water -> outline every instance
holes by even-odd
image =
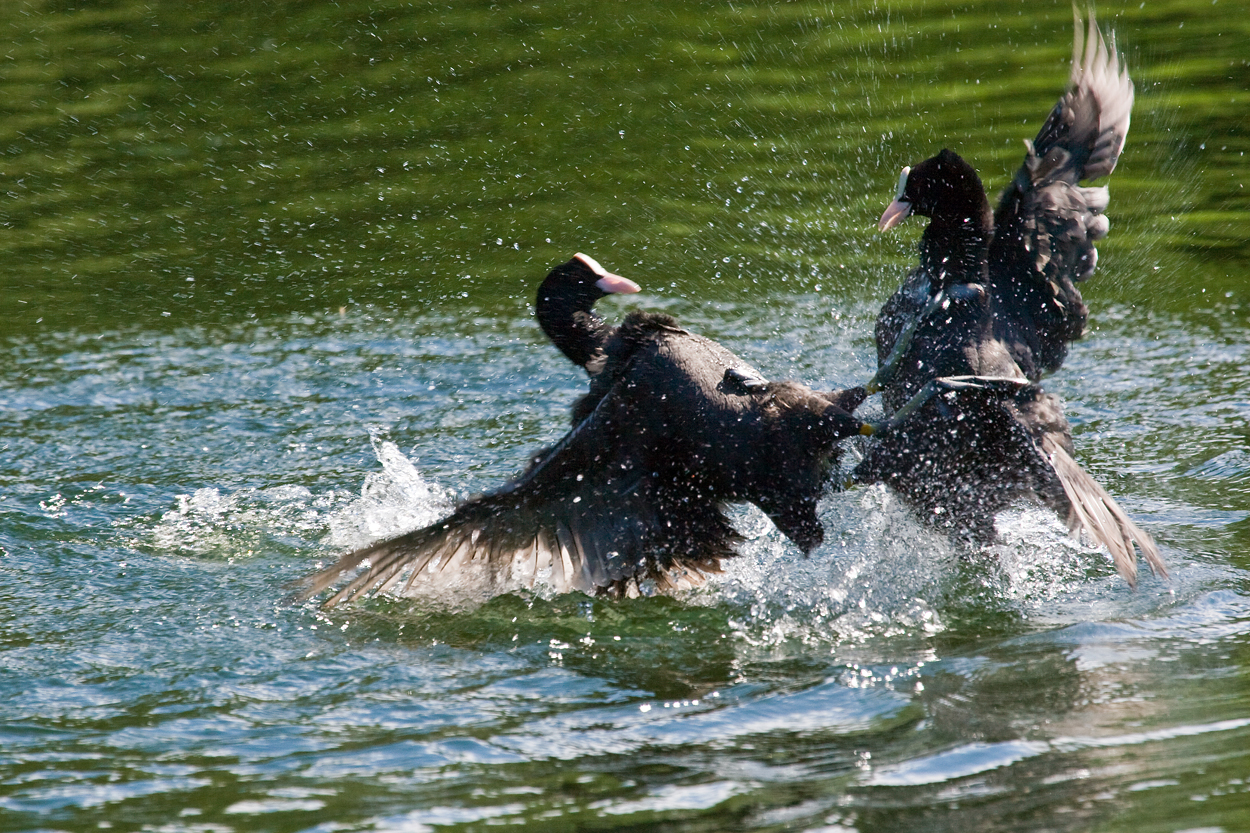
[[[542,593],[498,598],[477,609],[433,609],[386,598],[332,612],[283,605],[283,584],[355,545],[435,518],[458,498],[501,482],[561,431],[584,381],[542,338],[529,314],[533,288],[549,267],[581,249],[644,285],[644,295],[602,304],[611,319],[635,304],[671,312],[768,373],[832,387],[870,374],[872,316],[911,262],[918,224],[881,237],[872,229],[902,166],[949,144],[976,162],[991,189],[1002,185],[1066,78],[1071,28],[1065,4],[811,3],[658,7],[579,4],[131,3],[5,5],[0,146],[3,327],[0,348],[0,823],[2,830],[592,830],[1243,830],[1250,826],[1250,463],[1250,323],[1246,17],[1227,0],[1101,7],[1127,53],[1139,94],[1126,154],[1112,180],[1112,230],[1088,293],[1093,327],[1048,386],[1065,398],[1081,461],[1159,541],[1175,580],[1126,589],[1104,555],[1071,541],[1051,515],[1026,505],[1003,515],[992,554],[963,553],[919,528],[884,490],[858,489],[822,502],[828,542],[805,561],[755,510],[737,509],[743,556],[705,589],[680,597],[615,602]]]

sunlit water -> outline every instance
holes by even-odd
[[[514,825],[540,830],[1243,830],[1250,826],[1250,378],[1245,170],[1245,63],[1231,40],[1245,21],[1218,5],[1110,9],[1140,84],[1130,149],[1112,181],[1112,234],[1089,294],[1093,328],[1047,387],[1064,397],[1081,461],[1159,542],[1174,579],[1125,587],[1105,554],[1070,538],[1053,514],[1024,503],[999,517],[1000,542],[972,552],[925,531],[883,488],[831,493],[821,505],[827,542],[806,560],[753,508],[733,510],[746,541],[724,574],[688,594],[617,602],[536,590],[472,606],[381,599],[325,613],[284,603],[286,583],[354,546],[435,520],[460,498],[502,482],[566,428],[568,407],[586,382],[541,336],[529,313],[533,288],[549,266],[581,248],[644,285],[645,294],[602,304],[610,319],[634,305],[666,310],[768,373],[829,387],[862,381],[872,371],[872,316],[909,263],[918,225],[881,239],[871,229],[902,164],[946,141],[969,149],[997,187],[1066,78],[1067,8],[791,5],[669,11],[533,5],[513,13],[294,3],[268,18],[148,5],[1,15],[16,45],[5,85],[15,110],[4,155],[7,322],[0,346],[0,830],[475,830]]]

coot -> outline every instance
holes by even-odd
[[[597,346],[604,358],[587,394],[574,406],[574,428],[555,445],[538,453],[524,472],[500,488],[464,502],[443,521],[354,551],[304,581],[296,597],[309,599],[365,565],[323,604],[328,606],[399,586],[401,593],[419,586],[435,591],[455,587],[481,598],[533,583],[540,573],[558,593],[572,590],[621,595],[695,585],[732,555],[739,537],[723,513],[726,502],[747,501],[757,505],[806,553],[824,539],[815,508],[835,467],[841,439],[871,430],[849,413],[865,398],[864,390],[817,392],[791,381],[772,382],[719,344],[684,330],[668,315],[634,311]]]
[[[993,213],[973,166],[948,149],[901,173],[897,195],[878,223],[887,230],[912,213],[930,218],[920,245],[920,263],[880,312],[876,329],[879,369],[868,389],[882,391],[885,412],[915,411],[876,436],[853,475],[860,482],[885,482],[901,494],[926,522],[982,544],[994,539],[993,515],[1020,498],[1034,495],[1111,552],[1119,573],[1131,584],[1136,583],[1135,543],[1154,572],[1167,576],[1155,543],[1075,461],[1070,432],[1060,401],[1036,384],[1042,375],[1060,367],[1070,341],[1081,335],[1088,314],[1075,283],[1092,274],[1096,258],[1093,242],[1106,234],[1107,188],[1081,187],[1078,182],[1110,174],[1123,147],[1133,95],[1131,82],[1091,17],[1084,38],[1078,14],[1071,89],[1057,103],[1034,142],[1028,144],[1025,161]],[[938,379],[970,376],[995,378],[996,385],[949,385],[936,396],[905,405]]]
[[[886,354],[898,335],[943,287],[970,280],[982,284],[990,294],[994,332],[1029,379],[1035,381],[1062,365],[1069,342],[1082,336],[1088,312],[1076,283],[1092,276],[1098,258],[1094,242],[1107,234],[1109,224],[1104,212],[1110,199],[1107,187],[1083,187],[1078,183],[1105,177],[1114,170],[1127,135],[1134,96],[1133,85],[1116,52],[1113,41],[1108,47],[1091,15],[1086,32],[1077,13],[1070,89],[1056,104],[1034,140],[1026,143],[1025,159],[993,212],[974,168],[949,149],[901,173],[897,195],[880,219],[879,228],[888,230],[914,212],[931,218],[920,245],[920,264],[882,311],[877,329],[878,348]]]

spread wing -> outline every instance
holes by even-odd
[[[1167,571],[1154,540],[1128,517],[1110,494],[1073,460],[1067,426],[1059,400],[1032,384],[1010,397],[1003,397],[991,388],[953,391],[910,413],[875,440],[854,473],[859,482],[885,482],[901,494],[926,521],[986,543],[994,537],[993,515],[1019,497],[1035,496],[1065,519],[1071,531],[1084,531],[1095,543],[1107,547],[1121,576],[1131,585],[1137,584],[1136,548],[1155,574],[1167,578]]]
[[[990,253],[990,276],[1011,314],[1002,331],[1023,369],[1034,380],[1062,365],[1068,342],[1083,335],[1088,313],[1076,283],[1093,275],[1098,257],[1094,243],[1106,235],[1110,226],[1104,212],[1110,199],[1107,187],[1083,187],[1079,183],[1104,177],[1113,172],[1127,136],[1134,97],[1133,85],[1116,52],[1114,41],[1107,45],[1091,13],[1086,32],[1077,13],[1070,89],[1057,103],[1033,142],[1027,144],[1025,160],[1000,200],[995,216],[995,234]]]
[[[470,499],[441,521],[350,553],[331,566],[300,581],[296,600],[310,599],[346,577],[347,581],[324,603],[325,607],[398,588],[402,594],[420,585],[429,590],[455,590],[481,598],[532,584],[543,573],[556,591],[632,593],[649,578],[661,589],[698,585],[703,573],[719,571],[719,560],[733,555],[733,545],[740,540],[717,503],[701,497],[681,474],[666,472],[650,451],[656,439],[634,429],[637,417],[625,391],[629,379],[623,377],[559,443],[541,453],[524,473],[498,490]]]
[[[1118,572],[1130,586],[1136,586],[1137,574],[1137,560],[1134,548],[1135,543],[1153,574],[1168,578],[1168,572],[1157,547],[1149,535],[1132,521],[1106,490],[1081,468],[1065,449],[1050,436],[1042,438],[1042,448],[1065,494],[1067,501],[1067,522],[1071,530],[1083,530],[1097,543],[1106,547],[1111,554]]]

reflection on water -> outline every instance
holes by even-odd
[[[827,544],[804,560],[757,511],[734,510],[747,542],[724,576],[683,597],[614,602],[542,592],[498,598],[472,610],[436,609],[385,599],[327,614],[282,605],[283,583],[358,542],[434,519],[456,499],[501,482],[564,429],[567,406],[585,385],[530,321],[532,287],[549,266],[582,249],[644,285],[644,295],[603,303],[613,319],[634,303],[671,312],[768,373],[833,387],[868,375],[873,314],[913,257],[914,234],[880,238],[871,229],[903,163],[950,143],[1000,186],[1067,77],[1069,9],[903,3],[641,6],[354,3],[6,5],[0,212],[6,327],[0,334],[0,812],[14,830],[484,829],[504,822],[542,829],[965,830],[1240,829],[1246,804],[1248,621],[1247,198],[1238,184],[1246,151],[1244,25],[1226,2],[1099,9],[1118,31],[1139,89],[1128,149],[1112,183],[1112,231],[1089,293],[1094,327],[1047,386],[1065,398],[1082,462],[1161,543],[1176,583],[1124,588],[1104,555],[1068,538],[1051,514],[1022,505],[999,518],[1000,543],[971,553],[923,531],[885,490],[855,489],[822,502]]]
[[[404,4],[275,2],[249,9],[203,3],[121,3],[28,15],[17,6],[0,14],[12,38],[2,85],[10,111],[0,131],[7,290],[20,307],[10,323],[20,331],[71,325],[105,330],[118,320],[146,320],[153,327],[281,310],[331,310],[361,304],[399,305],[491,303],[525,292],[528,275],[585,247],[624,270],[641,268],[680,295],[746,296],[777,283],[885,291],[910,252],[906,240],[878,241],[868,220],[905,161],[950,143],[978,165],[991,188],[1001,187],[1066,79],[1069,31],[1066,11],[997,4],[981,9],[937,3],[690,7],[607,15],[592,5],[533,4],[522,11],[478,2],[446,8]],[[1225,258],[1245,259],[1249,202],[1239,183],[1246,150],[1244,56],[1234,55],[1236,16],[1212,11],[1176,19],[1174,7],[1152,4],[1122,16],[1105,9],[1102,17],[1119,29],[1139,91],[1128,151],[1114,179],[1112,234],[1094,295],[1187,308],[1197,283],[1219,292],[1245,288]]]

